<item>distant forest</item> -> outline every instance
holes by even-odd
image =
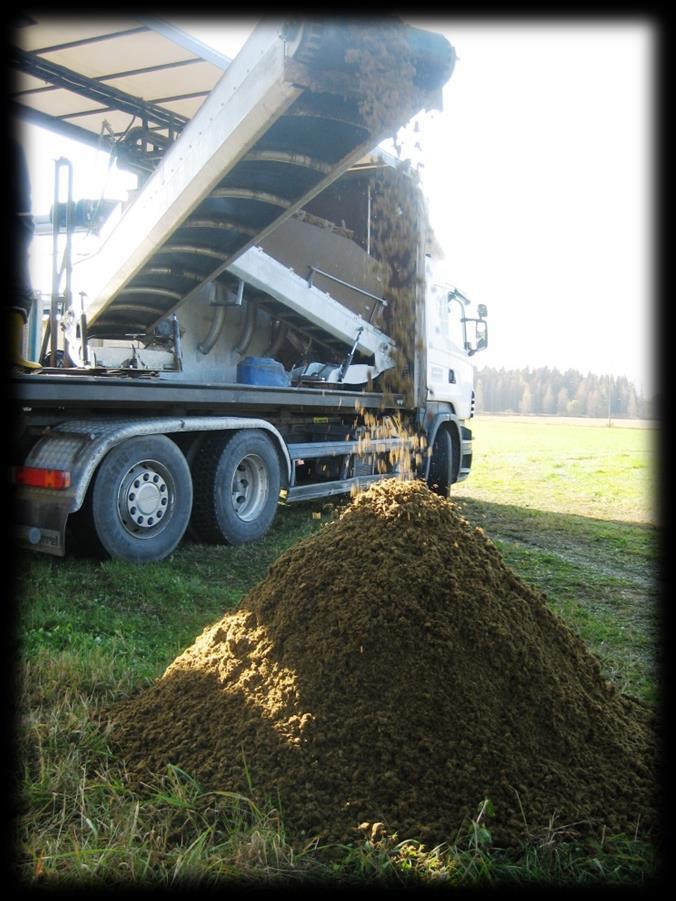
[[[577,370],[569,369],[564,372],[547,367],[510,370],[486,367],[476,370],[476,411],[550,415],[625,418],[655,418],[656,401],[639,395],[634,385],[625,377],[590,374],[584,375]]]

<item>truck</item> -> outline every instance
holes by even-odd
[[[137,196],[107,212],[97,253],[76,268],[81,292],[74,290],[70,259],[56,266],[49,308],[37,311],[41,341],[39,369],[13,372],[9,380],[15,427],[11,459],[16,540],[21,547],[62,557],[69,547],[95,546],[111,558],[140,563],[166,559],[186,536],[209,545],[258,541],[269,530],[280,505],[344,494],[383,478],[416,477],[444,495],[470,472],[472,459],[473,354],[487,346],[487,310],[481,303],[471,316],[469,300],[448,280],[415,171],[378,145],[420,110],[441,107],[441,91],[455,65],[455,50],[443,36],[390,19],[371,23],[317,19],[278,22],[263,19],[221,75],[196,113],[176,130],[129,129],[115,142],[119,160],[140,173]],[[86,203],[60,198],[56,187],[51,228],[69,240]],[[20,66],[38,72],[39,56],[21,51]]]

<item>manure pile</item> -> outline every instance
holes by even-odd
[[[155,684],[110,710],[113,738],[125,760],[133,782],[142,782],[174,763],[197,778],[205,789],[236,791],[279,802],[288,834],[293,838],[349,842],[359,838],[358,824],[381,822],[389,832],[431,843],[454,840],[486,798],[495,810],[489,825],[496,846],[516,846],[530,834],[573,824],[579,836],[599,836],[604,826],[611,832],[649,831],[654,825],[654,729],[649,711],[602,679],[597,659],[548,607],[542,594],[525,584],[505,565],[493,542],[459,515],[455,506],[417,481],[389,480],[355,497],[339,517],[280,556],[260,583],[173,662]]]

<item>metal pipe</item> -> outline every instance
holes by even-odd
[[[88,341],[87,328],[87,319],[85,311],[85,301],[86,293],[82,291],[80,293],[81,308],[80,323],[80,336],[82,352],[82,361],[85,366],[89,365]]]
[[[197,350],[204,355],[207,355],[212,349],[221,334],[225,318],[225,307],[219,305],[215,311],[208,333],[204,340],[197,345]]]
[[[309,266],[310,274],[308,278],[308,284],[314,288],[314,274],[316,273],[377,301],[385,307],[388,306],[388,301],[358,286],[337,277],[318,268],[313,266]]]
[[[183,367],[183,359],[181,338],[180,325],[176,314],[172,314],[172,330],[174,349],[174,355],[176,363],[176,367],[178,371],[182,371]]]
[[[72,246],[74,226],[73,207],[73,167],[70,161],[64,160],[67,166],[68,180],[68,196],[67,200],[68,206],[66,218],[66,242],[62,270],[65,269],[65,282],[63,312],[64,317],[71,310],[72,304]],[[66,333],[64,331],[64,345],[63,366],[66,366],[69,358],[69,344]]]
[[[197,350],[201,353],[205,355],[210,352],[217,340],[220,334],[224,323],[225,311],[222,305],[217,304],[219,300],[222,301],[222,285],[215,281],[211,281],[208,285],[208,301],[210,306],[216,305],[217,306],[206,337],[197,346]]]
[[[210,283],[210,305],[217,308],[208,333],[204,340],[198,344],[197,348],[199,352],[205,355],[209,353],[220,336],[225,320],[225,306],[241,306],[243,302],[244,282],[240,280],[234,302],[225,299],[225,287],[222,282],[214,281]]]
[[[71,277],[71,248],[73,224],[71,212],[72,202],[73,172],[71,163],[65,157],[61,157],[55,161],[54,176],[54,216],[52,250],[52,288],[49,321],[50,351],[50,367],[57,367],[58,341],[57,320],[61,278],[65,268],[66,274],[66,285],[64,295],[63,313],[70,307]],[[67,196],[65,222],[66,241],[63,259],[60,268],[58,260],[60,225],[58,212],[59,208],[60,186],[60,171],[64,166],[67,170]],[[67,356],[67,345],[64,349],[64,363]]]
[[[363,327],[359,327],[353,344],[349,352],[345,358],[339,370],[338,376],[337,378],[338,382],[342,382],[351,364],[358,345],[360,336],[363,331]]]
[[[278,320],[271,336],[271,343],[264,353],[264,357],[275,357],[283,343],[287,335],[288,329],[288,323]]]
[[[235,353],[244,354],[248,348],[250,344],[254,334],[258,304],[256,300],[249,299],[246,308],[245,319],[244,324],[240,338],[235,348]]]

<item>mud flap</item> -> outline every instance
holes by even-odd
[[[14,520],[17,524],[14,529],[15,540],[18,546],[57,556],[65,556],[65,534],[66,522],[69,514],[68,503],[53,501],[35,500],[28,497],[15,500]]]

